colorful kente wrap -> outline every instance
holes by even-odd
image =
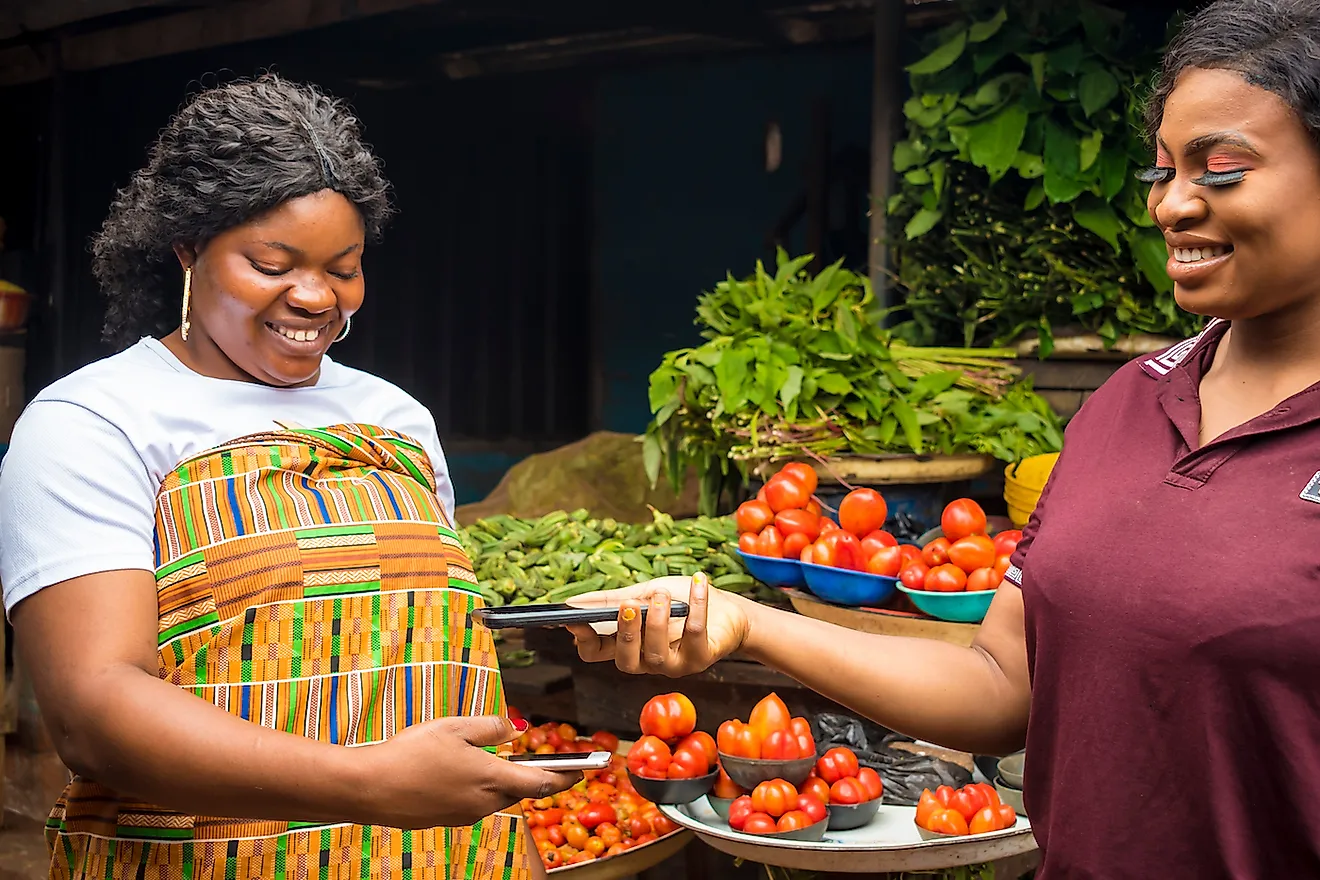
[[[253,723],[349,748],[382,741],[406,727],[442,716],[504,714],[504,696],[490,632],[470,627],[467,613],[482,605],[468,560],[435,494],[434,474],[424,449],[406,437],[372,426],[352,425],[317,429],[288,429],[239,439],[183,462],[164,480],[158,492],[155,529],[160,678]],[[134,801],[75,776],[51,814],[46,833],[53,849],[51,877],[93,880],[249,880],[260,877],[299,880],[525,880],[529,877],[521,818],[506,814],[491,816],[470,828],[439,828],[412,832],[375,826],[247,820],[182,815]]]

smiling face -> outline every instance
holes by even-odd
[[[338,192],[325,190],[290,200],[247,222],[220,233],[195,253],[182,246],[176,249],[182,264],[193,268],[189,336],[185,343],[177,332],[165,342],[191,367],[205,375],[285,387],[315,383],[322,358],[348,319],[363,303],[364,289],[361,261],[364,244],[363,220],[354,205]]]
[[[1320,153],[1297,116],[1278,95],[1247,83],[1240,74],[1226,70],[1192,68],[1182,74],[1167,101],[1160,126],[1157,166],[1148,173],[1153,183],[1147,205],[1169,248],[1168,268],[1179,306],[1194,313],[1238,321],[1291,310],[1303,305],[1320,306],[1320,157]]]

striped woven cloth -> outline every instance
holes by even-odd
[[[366,425],[279,431],[240,439],[180,463],[157,493],[156,534],[160,678],[255,724],[349,747],[381,742],[405,727],[442,716],[503,714],[505,701],[490,632],[470,628],[468,612],[481,605],[470,562],[436,497],[433,471],[423,448],[404,436]],[[261,821],[182,815],[134,801],[75,776],[52,813],[46,831],[52,847],[52,877],[103,880],[385,880],[525,880],[529,875],[521,818],[499,813],[470,828],[441,828],[412,832],[373,826]]]

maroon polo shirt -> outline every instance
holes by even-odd
[[[1199,384],[1228,325],[1220,323],[1159,356],[1127,364],[1089,400],[1067,429],[1065,447],[1007,574],[1022,586],[1032,692],[1024,799],[1045,858],[1037,880],[1069,878],[1288,878],[1320,878],[1320,383],[1199,449]]]

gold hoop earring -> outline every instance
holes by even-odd
[[[333,342],[339,342],[347,338],[351,330],[351,324],[352,318],[349,317],[340,333],[334,338]]]
[[[183,290],[181,324],[180,330],[182,339],[187,341],[190,329],[190,322],[188,319],[190,306],[192,267],[186,267],[184,274],[184,286]]]

